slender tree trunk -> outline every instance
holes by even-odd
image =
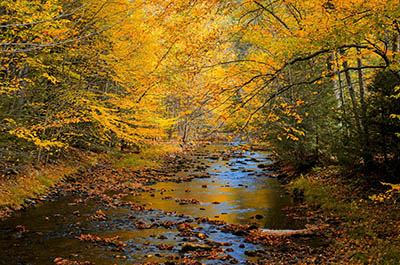
[[[363,154],[364,162],[366,165],[371,163],[372,159],[370,150],[369,129],[368,123],[366,115],[367,107],[365,101],[365,93],[364,78],[362,68],[361,50],[359,48],[357,51],[358,55],[357,57],[358,77],[358,81],[360,98],[361,110],[361,122],[363,133]]]
[[[336,81],[338,91],[339,103],[344,115],[346,115],[345,104],[346,103],[345,101],[343,89],[342,84],[343,84],[340,71],[339,59],[336,53],[335,54],[335,60],[336,62],[334,68],[335,66],[335,71],[337,74],[337,83]]]
[[[343,123],[345,128],[346,137],[350,136],[349,126],[348,125],[347,118],[346,105],[346,101],[344,95],[342,78],[340,70],[339,58],[337,53],[335,52],[333,53],[334,59],[334,70],[336,74],[337,78],[338,79],[335,78],[336,85],[338,90],[334,93],[337,94],[338,102],[338,106],[341,111],[342,111],[342,120],[340,124],[338,124],[342,126],[342,122]]]
[[[290,88],[289,91],[290,104],[293,105],[294,103],[294,101],[293,88]],[[288,67],[288,71],[289,83],[292,84],[293,82],[292,72],[290,67]]]
[[[316,144],[314,152],[315,152],[315,161],[318,162],[319,160],[319,130],[318,125],[316,122],[315,129],[315,140]]]
[[[20,92],[19,103],[18,101],[19,108],[17,109],[21,109],[25,100],[26,90],[27,81],[26,80],[29,69],[28,65],[29,64],[25,63],[23,68],[20,70],[20,74],[19,75],[21,79],[20,84]]]
[[[356,124],[357,129],[360,135],[361,135],[362,130],[361,129],[361,123],[358,110],[358,106],[355,92],[351,77],[347,60],[343,58],[343,62],[342,64],[344,69],[347,85],[352,103],[353,108],[353,112]],[[342,56],[344,52],[345,51],[341,51]]]
[[[342,109],[343,104],[344,106],[344,101],[342,89],[341,84],[340,73],[338,73],[338,68],[337,70],[336,63],[335,54],[333,51],[332,54],[328,57],[328,61],[327,65],[328,69],[334,76],[333,80],[333,84],[335,96],[337,101],[338,109]]]
[[[392,49],[394,53],[395,53],[399,52],[400,50],[400,39],[398,34],[394,34],[392,42]],[[396,54],[394,56],[394,60],[398,59],[398,55],[396,59]]]
[[[361,114],[362,122],[365,123],[366,113],[365,97],[364,80],[363,73],[362,69],[361,69],[363,65],[360,56],[360,50],[358,50],[357,64],[358,70],[358,79],[359,89],[361,108]]]
[[[185,143],[186,142],[187,132],[187,126],[185,123],[183,126],[183,131],[182,142]]]

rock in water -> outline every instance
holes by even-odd
[[[182,246],[181,252],[186,252],[200,250],[208,250],[212,249],[212,247],[207,245],[201,244],[197,244],[187,243]]]

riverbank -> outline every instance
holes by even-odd
[[[293,197],[299,201],[303,201],[302,210],[306,209],[309,219],[320,219],[330,227],[323,234],[329,244],[329,248],[333,258],[337,263],[354,264],[398,264],[400,257],[400,185],[385,186],[379,183],[372,186],[367,182],[354,177],[345,177],[343,173],[339,167],[332,166],[323,168],[313,168],[310,172],[293,179],[293,171],[286,171],[291,174],[292,180],[287,186]]]
[[[64,180],[70,181],[79,176],[84,175],[92,169],[105,164],[109,170],[120,170],[124,169],[131,170],[135,170],[147,168],[156,168],[161,166],[165,158],[170,155],[183,152],[183,149],[178,144],[166,143],[165,144],[149,145],[144,148],[139,152],[121,152],[97,153],[79,150],[73,150],[62,160],[57,161],[56,163],[39,166],[33,166],[27,165],[17,174],[0,179],[0,219],[8,217],[14,212],[46,200],[62,189],[60,186]]]

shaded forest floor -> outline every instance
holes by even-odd
[[[345,176],[340,167],[333,166],[321,168],[315,167],[309,173],[293,179],[287,187],[296,199],[303,202],[302,206],[306,211],[309,219],[317,218],[330,225],[324,234],[336,261],[342,261],[346,263],[361,264],[399,264],[400,256],[400,185],[393,185],[377,183],[372,184],[365,177],[355,176]],[[293,174],[288,166],[284,171]]]

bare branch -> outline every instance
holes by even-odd
[[[292,32],[289,26],[280,18],[273,12],[260,3],[256,1],[252,1],[259,6],[265,11],[269,13],[271,15],[277,20],[288,30],[292,33]]]
[[[242,59],[244,60],[235,60],[231,61],[221,62],[211,65],[207,65],[200,67],[201,69],[210,68],[217,67],[215,66],[225,65],[237,63],[246,63],[248,62],[261,64],[265,65],[269,65],[267,63],[259,61],[253,60],[246,60]]]
[[[170,52],[173,47],[177,41],[176,39],[170,46],[168,49],[160,59],[155,67],[149,74],[150,75],[154,73],[165,59]],[[145,90],[139,98],[138,97],[137,103],[141,103],[140,102],[143,98],[153,86],[154,85],[151,85]]]
[[[34,22],[18,24],[12,24],[0,25],[0,29],[1,28],[18,27],[29,26],[40,24],[56,20],[73,15],[75,13],[81,9],[86,6],[86,4],[82,4],[82,5],[72,11],[68,13],[64,13],[58,16],[48,19]],[[3,45],[2,43],[1,45]]]
[[[304,81],[287,85],[283,87],[278,91],[274,93],[266,100],[255,110],[249,115],[245,124],[242,128],[243,129],[248,126],[254,115],[265,107],[272,99],[281,94],[287,91],[291,88],[296,86],[307,85],[311,85],[325,78],[329,78],[332,77],[338,73],[331,73],[330,74],[322,76],[322,75],[308,81]],[[360,67],[348,67],[347,70],[354,70],[371,69],[382,69],[387,68],[384,66],[364,66]],[[342,70],[338,72],[343,74],[346,70]],[[263,86],[264,89],[267,86]]]
[[[80,37],[75,39],[62,41],[61,42],[44,44],[39,44],[27,43],[24,45],[31,46],[35,46],[31,48],[22,49],[6,50],[0,50],[0,52],[5,53],[24,53],[44,48],[53,47],[80,41],[102,33],[108,30],[121,23],[128,17],[132,14],[133,10],[130,10],[128,14],[121,19],[115,23],[111,25],[97,31]]]

